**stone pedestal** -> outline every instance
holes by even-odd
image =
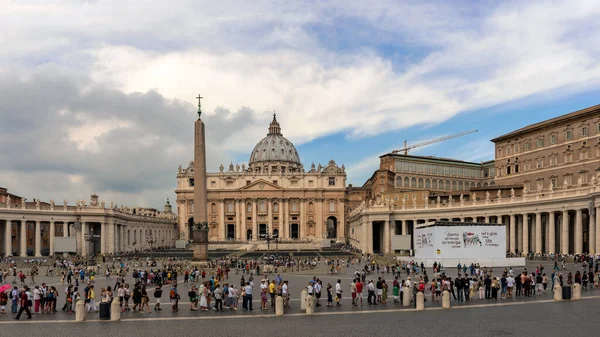
[[[304,311],[306,310],[306,302],[307,294],[308,296],[307,290],[302,290],[301,293],[300,302],[301,306],[301,310]]]
[[[309,315],[313,315],[314,313],[314,297],[312,296],[308,296],[306,300],[306,314]]]
[[[192,231],[192,243],[193,253],[192,262],[204,262],[208,261],[208,230],[201,229]]]
[[[450,300],[450,295],[449,291],[445,290],[444,290],[442,294],[442,308],[443,308],[447,309],[451,307]]]
[[[120,321],[121,315],[121,308],[120,303],[119,301],[115,299],[111,304],[111,321]]]
[[[561,301],[562,299],[562,287],[557,282],[554,287],[554,300],[557,301]]]
[[[418,292],[416,296],[416,310],[424,310],[424,300],[425,300],[423,292]]]
[[[275,306],[276,316],[282,316],[284,315],[283,300],[282,296],[278,296],[276,297]]]
[[[572,300],[577,300],[581,299],[581,296],[582,288],[581,284],[576,283],[574,284],[573,285],[572,296]]]
[[[405,287],[403,291],[403,297],[402,301],[403,301],[402,305],[405,307],[409,307],[410,305],[410,300],[412,295],[411,290],[413,290],[409,287]]]
[[[80,300],[76,302],[76,321],[78,322],[82,322],[86,320],[86,318],[87,310],[86,310],[84,301]]]

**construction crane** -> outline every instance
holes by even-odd
[[[428,145],[447,140],[463,136],[469,134],[478,132],[478,130],[469,130],[471,131],[467,131],[447,136],[433,139],[420,143],[413,145],[409,146],[408,147],[406,139],[404,142],[404,148],[397,150],[392,151],[392,153],[396,154],[394,153],[404,152],[404,155],[408,155],[408,151],[411,149]]]

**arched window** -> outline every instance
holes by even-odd
[[[445,185],[445,190],[450,190],[450,181],[448,180],[446,180]]]
[[[418,187],[420,188],[424,188],[424,182],[423,178],[419,178],[418,183]]]
[[[252,211],[252,205],[251,203],[247,203],[247,213],[250,213],[251,215]]]
[[[213,203],[211,205],[211,213],[215,214],[217,213],[216,209],[216,205],[217,204]]]
[[[461,180],[458,184],[458,189],[462,191],[463,189],[463,183]]]
[[[425,182],[425,188],[431,188],[431,186],[430,179],[426,179]]]
[[[417,187],[417,182],[416,178],[413,177],[411,180],[411,187]]]
[[[402,186],[402,178],[403,177],[400,176],[396,177],[396,186]]]
[[[330,200],[329,205],[329,212],[335,212],[335,202],[334,200]]]
[[[432,179],[432,189],[438,189],[438,181],[436,179]]]
[[[278,204],[276,201],[273,205],[273,212],[276,213],[279,211],[278,208]]]
[[[232,213],[234,212],[234,204],[231,202],[230,201],[227,205],[227,212]]]
[[[261,213],[265,213],[266,211],[266,202],[263,200],[261,200],[259,204],[259,210]]]
[[[457,185],[456,181],[452,181],[452,190],[457,190]]]
[[[476,186],[474,182],[471,182],[470,185],[471,188],[474,188]]]
[[[410,185],[409,179],[408,177],[404,177],[404,182],[403,186],[405,187],[409,187]]]

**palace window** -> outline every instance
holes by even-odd
[[[396,179],[396,186],[402,186],[402,177],[398,176]]]
[[[583,126],[581,129],[581,137],[587,137],[588,135],[588,128],[587,126]]]
[[[554,166],[558,164],[558,155],[554,154],[550,156],[550,166]]]
[[[246,185],[250,185],[251,183],[250,179],[249,181],[248,179],[246,182]]]
[[[571,130],[567,130],[565,133],[565,138],[567,141],[572,140],[572,132]]]
[[[233,184],[234,182],[230,180],[226,182],[226,185],[229,186],[233,186]]]
[[[261,200],[259,204],[259,210],[261,213],[265,213],[266,211],[266,202],[263,200]]]
[[[332,199],[329,203],[329,212],[335,212],[335,203]]]
[[[230,201],[227,205],[227,212],[229,213],[233,213],[234,211],[234,204],[231,202]]]
[[[551,177],[550,180],[551,183],[553,188],[556,188],[557,186],[557,178],[555,177]]]
[[[596,126],[596,133],[600,133],[600,123],[597,123]]]
[[[195,183],[194,178],[190,178],[189,181],[189,187],[193,187],[195,186],[194,183],[194,181]]]
[[[552,144],[556,144],[557,140],[557,138],[555,134],[552,134],[550,137],[550,143]]]
[[[496,152],[498,152],[497,156],[500,157],[502,156],[502,149],[498,149],[498,151]]]
[[[564,179],[569,186],[572,185],[572,175],[570,174],[566,174],[564,177]]]
[[[519,150],[519,145],[518,143],[514,145],[514,152],[517,153],[518,153],[520,149]]]
[[[586,160],[588,156],[587,153],[587,149],[584,149],[580,150],[579,156],[579,160]]]
[[[587,182],[587,172],[581,172],[579,175],[580,180],[581,178],[582,184],[586,184]]]
[[[544,138],[542,137],[538,138],[537,137],[536,143],[537,147],[543,147],[544,145]]]
[[[526,151],[530,150],[530,142],[525,142],[524,145],[525,152]]]
[[[329,186],[335,186],[335,177],[329,177]]]
[[[274,185],[278,185],[278,181],[277,180],[273,180],[272,182]]]
[[[278,208],[278,204],[276,201],[273,205],[273,212],[276,213],[279,211]]]
[[[252,213],[252,205],[251,203],[247,203],[247,213]]]
[[[542,158],[538,158],[537,161],[537,166],[535,167],[539,168],[543,168],[544,161],[543,156]]]
[[[506,154],[507,156],[511,154],[511,147],[509,144],[506,148]]]

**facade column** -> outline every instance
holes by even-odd
[[[106,242],[107,245],[106,250],[108,253],[113,254],[115,253],[116,249],[117,240],[116,235],[116,224],[113,222],[105,224],[108,226],[108,235],[109,233],[108,239]]]
[[[266,234],[268,235],[268,234],[273,232],[273,212],[272,208],[273,204],[273,200],[272,199],[268,199],[266,200],[267,214],[267,222],[268,230]]]
[[[490,223],[490,216],[484,216],[484,223]]]
[[[542,253],[542,217],[540,212],[537,212],[535,218],[535,230],[536,228],[535,235],[535,253],[540,254]]]
[[[511,253],[515,253],[516,249],[516,222],[515,215],[511,213],[510,218],[510,251]]]
[[[343,198],[339,198],[338,201],[339,208],[337,210],[336,208],[336,213],[340,215],[337,226],[338,226],[337,231],[337,237],[340,241],[344,241],[345,237],[350,234],[346,232],[346,231],[345,206],[345,201]],[[391,241],[391,236],[390,238],[390,243]],[[390,246],[390,251],[391,249],[391,244]]]
[[[6,220],[5,227],[5,237],[4,235],[5,243],[4,247],[5,251],[5,256],[7,257],[12,255],[12,220]]]
[[[20,256],[23,257],[27,257],[27,248],[26,231],[27,221],[25,220],[21,220],[20,231]]]
[[[521,216],[522,242],[522,248],[521,253],[524,254],[528,254],[529,252],[529,227],[528,214],[524,214]]]
[[[569,232],[568,228],[569,220],[569,215],[568,211],[563,211],[562,214],[561,236],[560,238],[561,254],[568,254],[569,246]]]
[[[323,214],[324,208],[324,198],[318,198],[315,200],[316,218],[316,236],[318,240],[321,240],[325,238],[324,232],[324,228],[326,233],[326,223],[324,220]],[[339,223],[338,225],[338,232],[339,230]]]
[[[219,203],[219,226],[218,224],[219,231],[218,238],[220,241],[224,241],[226,237],[225,211],[225,200],[220,200]]]
[[[39,221],[35,221],[35,237],[34,241],[35,245],[34,250],[34,256],[37,257],[41,257],[41,221],[37,220]]]
[[[49,255],[54,256],[54,249],[55,227],[55,221],[50,221],[49,230]]]
[[[574,246],[575,250],[574,254],[582,254],[583,246],[583,242],[582,237],[583,239],[582,218],[582,209],[577,209],[576,212],[575,224],[574,235],[575,241]]]
[[[360,246],[363,252],[364,253],[368,253],[368,246],[367,242],[369,241],[368,238],[368,230],[367,232],[368,227],[368,223],[367,221],[363,221],[361,224],[361,233]]]
[[[69,232],[69,228],[68,221],[63,221],[63,237],[68,237]]]
[[[554,254],[556,245],[555,238],[555,214],[552,210],[548,215],[548,224],[549,222],[548,229],[548,253],[550,254]]]
[[[367,219],[365,220],[367,221],[363,220],[366,227],[366,233],[367,231],[366,239],[367,253],[373,253],[373,222],[369,220],[371,219]]]
[[[258,229],[257,222],[258,214],[257,207],[257,203],[255,198],[253,198],[252,201],[252,240],[257,242],[258,238]]]
[[[100,226],[101,228],[100,239],[100,250],[101,254],[105,254],[107,252],[106,247],[107,241],[108,236],[109,236],[107,228],[107,224],[105,222],[101,222]]]
[[[390,221],[385,219],[384,224],[384,234],[383,236],[385,241],[383,246],[384,254],[390,253],[391,251],[391,245],[390,226]]]
[[[283,231],[284,235],[283,238],[287,240],[290,236],[289,231],[290,227],[289,220],[290,219],[289,212],[289,199],[285,199],[284,201],[284,205],[283,224]]]
[[[300,240],[304,237],[307,237],[307,232],[308,232],[307,228],[305,212],[306,212],[305,201],[302,197],[299,202],[300,206],[300,218],[299,216],[300,222],[300,232],[298,236]]]
[[[241,212],[240,235],[239,239],[243,241],[246,241],[246,235],[247,231],[246,224],[247,224],[246,219],[246,202],[245,198],[240,200]]]
[[[590,255],[591,254],[596,254],[596,220],[597,214],[593,211],[596,209],[591,209],[590,212],[588,224],[589,224],[589,229],[588,238],[589,244],[588,243]],[[590,214],[594,212],[594,215]]]
[[[516,234],[517,238],[516,245],[516,251],[520,252],[521,254],[523,251],[523,216],[521,215],[516,215]]]
[[[402,235],[408,235],[408,227],[407,220],[402,220]]]
[[[283,213],[284,203],[283,199],[279,199],[278,202],[278,213],[279,233],[279,238],[281,238],[285,233],[285,223]]]

